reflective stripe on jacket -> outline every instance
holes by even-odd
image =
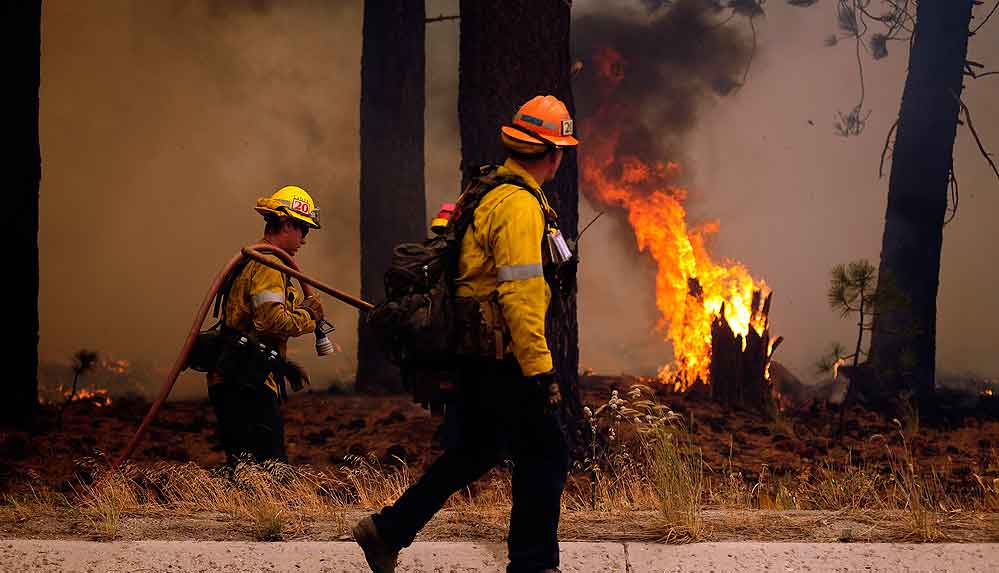
[[[510,347],[526,377],[552,371],[552,358],[545,337],[545,317],[551,294],[543,275],[541,245],[546,230],[544,208],[554,219],[554,214],[538,184],[515,160],[509,159],[498,169],[497,176],[519,176],[532,190],[513,184],[503,184],[488,192],[481,200],[474,214],[474,221],[463,238],[456,282],[456,295],[487,301],[497,292],[501,310],[510,335]]]
[[[225,326],[243,333],[252,333],[261,342],[278,351],[283,359],[287,354],[287,339],[315,331],[316,324],[307,311],[298,306],[301,296],[288,277],[281,272],[251,260],[234,281],[225,304]],[[277,394],[279,388],[271,375],[266,381],[266,385]],[[280,262],[279,258],[273,255],[267,255],[269,259]]]

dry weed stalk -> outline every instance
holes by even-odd
[[[102,537],[112,539],[118,535],[123,514],[135,510],[139,507],[139,499],[134,489],[130,486],[128,478],[121,472],[115,471],[107,471],[91,484],[81,483],[79,491],[80,509],[91,523],[96,533]]]
[[[898,452],[885,442],[894,481],[891,491],[895,505],[904,512],[908,535],[921,541],[934,541],[948,538],[947,525],[954,520],[963,518],[964,509],[958,501],[948,494],[936,469],[932,467],[928,477],[922,474],[919,470],[901,422],[895,418],[894,420],[901,443]],[[881,435],[871,439],[884,439]]]
[[[627,399],[621,398],[617,390],[612,391],[610,399],[591,413],[588,408],[583,411],[590,425],[591,439],[590,455],[584,462],[584,468],[591,478],[590,509],[616,510],[658,509],[665,518],[664,538],[672,540],[693,540],[702,536],[701,503],[703,492],[703,466],[700,450],[694,447],[692,435],[681,416],[659,402],[654,389],[637,383],[628,390]],[[570,498],[570,506],[583,507],[582,500]]]
[[[356,503],[367,509],[377,510],[397,499],[409,486],[412,482],[408,467],[403,460],[397,458],[399,465],[386,468],[379,463],[375,457],[348,456],[345,460],[350,466],[346,471],[346,480],[352,487]]]
[[[49,516],[54,514],[77,511],[72,502],[63,494],[45,487],[37,488],[28,483],[28,491],[17,494],[6,493],[0,499],[0,510],[5,510],[3,517],[12,522],[20,523],[36,517]]]
[[[976,473],[973,476],[980,488],[981,496],[981,506],[984,511],[999,512],[999,477],[989,477],[980,475]],[[999,474],[999,451],[992,447],[984,471],[987,473]]]
[[[303,519],[307,517],[329,518],[342,523],[346,502],[344,484],[329,475],[306,468],[296,468],[286,464],[269,462],[262,465],[243,462],[231,470],[208,471],[192,463],[179,465],[159,464],[144,468],[127,465],[117,471],[101,470],[92,484],[82,484],[78,489],[79,507],[90,519],[96,531],[103,536],[113,537],[117,534],[122,516],[128,513],[170,511],[173,515],[206,511],[221,514],[233,520],[247,524],[255,538],[263,540],[277,539],[285,532],[298,532],[304,529]]]

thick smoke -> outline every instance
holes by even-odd
[[[700,114],[720,96],[730,93],[739,85],[752,49],[750,40],[734,28],[723,25],[725,14],[702,0],[682,0],[673,6],[644,13],[625,10],[608,10],[583,16],[573,23],[573,48],[583,66],[574,83],[578,117],[583,125],[600,109],[610,106],[613,110],[611,118],[617,125],[591,125],[593,131],[614,127],[623,129],[619,150],[647,162],[682,159],[685,148],[685,139],[697,125]],[[607,74],[615,79],[608,83]]]

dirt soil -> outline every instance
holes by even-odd
[[[747,412],[730,412],[698,395],[671,395],[663,388],[660,400],[692,422],[695,442],[702,449],[708,472],[741,472],[747,483],[754,483],[765,466],[773,476],[792,475],[820,463],[888,467],[889,454],[884,442],[900,446],[899,426],[871,412],[855,409],[845,415],[842,436],[834,437],[840,425],[838,412],[820,403],[786,412],[774,421]],[[418,471],[437,453],[430,446],[440,420],[405,396],[372,397],[313,391],[293,395],[284,408],[289,459],[292,464],[308,464],[320,470],[343,463],[346,457],[371,455],[389,465],[401,459]],[[122,398],[103,408],[87,401],[74,402],[67,408],[62,430],[56,428],[57,407],[46,407],[36,432],[0,431],[0,493],[23,490],[26,485],[44,484],[58,491],[71,492],[78,473],[84,470],[88,459],[112,457],[122,450],[149,407],[145,401]],[[936,469],[956,493],[974,493],[974,475],[999,475],[995,462],[999,441],[999,420],[968,417],[932,427],[925,424],[907,437],[919,466]],[[215,416],[208,401],[167,402],[133,457],[137,463],[194,461],[207,468],[222,464],[225,458],[215,434]],[[581,382],[582,402],[594,408],[607,401],[612,389],[620,389],[622,397],[630,385],[643,380],[629,377],[585,376]]]

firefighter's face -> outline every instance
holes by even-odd
[[[285,221],[281,228],[281,232],[275,237],[273,242],[291,255],[294,256],[301,247],[306,243],[305,238],[308,233],[309,227],[292,219]]]
[[[545,175],[544,181],[542,183],[548,182],[554,179],[557,173],[565,152],[561,147],[557,148],[546,156],[547,165],[548,169]]]

